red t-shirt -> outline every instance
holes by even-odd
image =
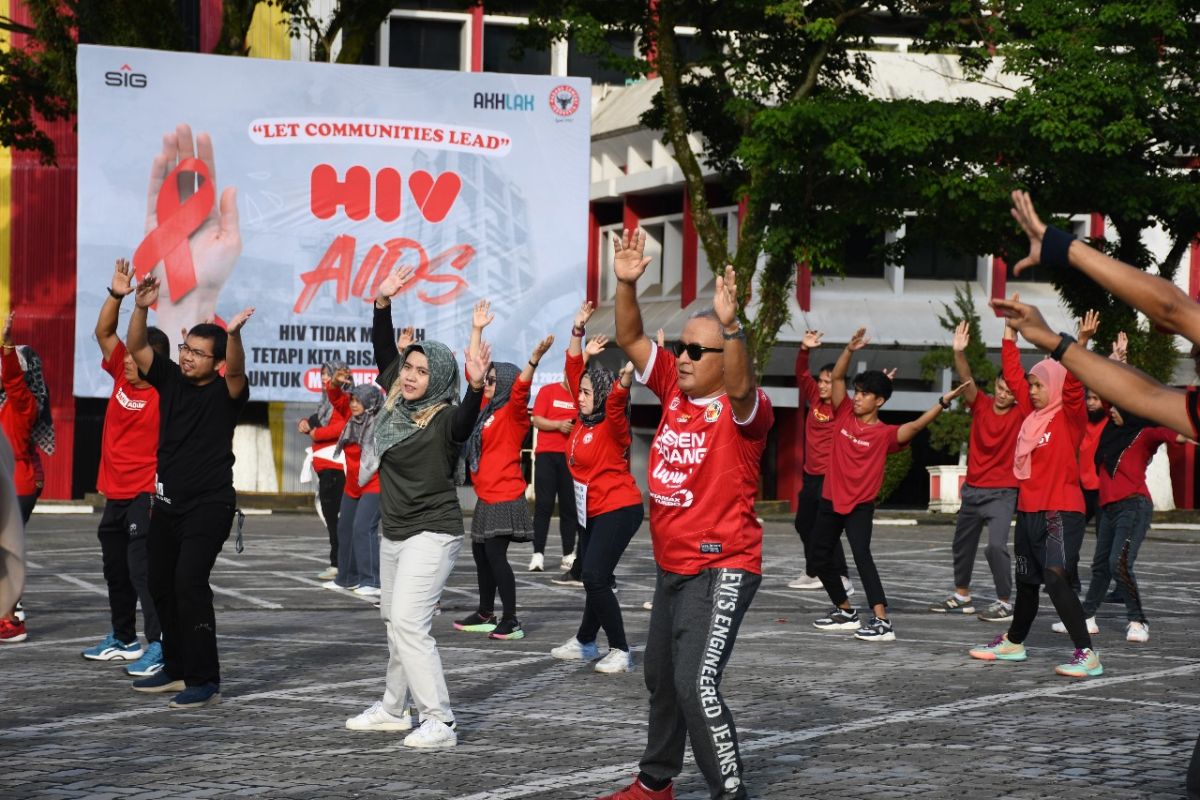
[[[998,414],[994,409],[994,399],[980,390],[970,409],[972,419],[968,450],[966,484],[981,488],[1017,488],[1018,482],[1013,472],[1013,460],[1018,435],[1026,414],[1018,404],[1014,404],[1006,413]]]
[[[899,427],[878,421],[872,424],[862,424],[854,413],[852,400],[840,405],[834,419],[834,431],[830,459],[830,469],[822,489],[823,499],[831,500],[835,513],[846,514],[862,503],[875,501],[881,489],[888,454],[904,449],[907,445],[900,444],[897,437]]]
[[[105,412],[97,490],[109,499],[126,500],[155,490],[160,418],[158,392],[150,385],[140,388],[127,381],[124,372],[125,345],[119,341],[109,357],[101,362],[102,368],[112,376],[115,384]]]
[[[1136,495],[1141,495],[1150,498],[1150,493],[1145,481],[1147,467],[1160,445],[1174,442],[1177,435],[1175,431],[1164,427],[1148,427],[1143,429],[1121,456],[1115,475],[1110,476],[1107,470],[1102,467],[1098,468],[1099,492],[1100,505],[1106,505]]]
[[[544,385],[537,393],[532,414],[553,421],[575,419],[578,412],[572,393],[560,383]],[[566,453],[568,435],[558,431],[549,431],[537,430],[535,453]]]
[[[311,429],[309,434],[312,440],[312,448],[314,452],[335,446],[349,417],[348,397],[331,381],[326,388],[326,392],[332,403],[333,391],[340,391],[345,399],[342,409],[334,403],[334,409],[329,421],[326,425]],[[344,467],[340,463],[314,455],[312,466],[315,471],[335,470],[342,471]]]
[[[817,383],[812,376],[809,369],[809,351],[802,349],[797,360],[797,380],[804,402],[808,408],[805,420],[805,451],[804,472],[811,475],[826,475],[828,471],[830,454],[834,429],[835,410],[830,402],[821,400]]]
[[[28,496],[37,493],[37,482],[41,480],[40,460],[35,451],[36,446],[32,439],[32,430],[38,415],[37,401],[25,382],[18,355],[14,349],[4,349],[0,362],[0,371],[6,398],[0,409],[0,424],[14,452],[14,484],[18,496]]]
[[[652,343],[652,351],[644,372],[637,376],[662,402],[663,414],[649,452],[650,521],[655,560],[662,569],[676,574],[693,575],[710,568],[742,569],[761,575],[762,531],[754,507],[765,440],[775,418],[767,394],[758,388],[755,407],[748,421],[736,422],[727,395],[701,400],[690,399],[677,386],[676,357]]]
[[[1095,456],[1101,433],[1108,421],[1107,416],[1096,422],[1088,420],[1079,451],[1080,473],[1080,480],[1081,488],[1088,490],[1098,490],[1100,485],[1100,479],[1095,462]]]
[[[630,391],[615,382],[606,401],[605,419],[591,428],[578,421],[569,438],[567,462],[573,479],[587,486],[586,515],[589,519],[601,514],[642,503],[642,495],[631,473],[626,454],[631,442],[631,433],[625,410]],[[566,374],[574,407],[584,369],[583,357],[568,354],[566,360]]]
[[[361,460],[361,446],[357,443],[350,443],[342,450],[345,461],[345,472],[346,476],[344,493],[352,498],[359,498],[364,494],[376,494],[380,492],[378,471],[370,478],[365,486],[359,486],[359,468]],[[338,387],[330,384],[328,391],[329,398],[334,408],[334,419],[341,417],[345,422],[351,418],[350,401],[349,395]],[[334,468],[341,469],[341,465],[334,462],[328,462],[334,464]],[[336,445],[336,438],[332,444]]]
[[[1060,511],[1085,512],[1085,504],[1079,481],[1079,449],[1087,422],[1087,414],[1084,387],[1074,375],[1068,372],[1062,390],[1062,407],[1047,427],[1041,441],[1031,454],[1030,478],[1019,481],[1018,512]],[[1005,380],[1014,394],[1017,404],[1025,414],[1033,413],[1028,384],[1016,344],[1006,339],[1002,346],[1002,367]]]
[[[527,407],[532,383],[522,381],[519,376],[514,382],[508,402],[497,412],[492,414],[483,423],[481,454],[477,471],[470,475],[478,498],[488,503],[510,502],[523,496],[527,485],[522,473],[520,456],[521,446],[531,424]],[[481,398],[481,404],[487,406],[487,398]]]

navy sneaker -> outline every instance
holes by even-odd
[[[133,681],[131,686],[134,690],[147,693],[158,693],[181,692],[187,688],[184,681],[171,678],[165,670],[160,670],[156,674]]]
[[[135,661],[143,655],[143,649],[136,640],[130,643],[124,643],[117,639],[113,632],[109,632],[101,642],[80,652],[83,658],[95,661]]]
[[[873,616],[870,621],[853,634],[856,639],[875,642],[888,642],[895,641],[895,633],[890,619],[884,619]]]
[[[126,667],[126,672],[132,676],[147,677],[158,674],[164,667],[164,660],[161,643],[156,641],[148,644],[142,657],[132,664]]]
[[[219,686],[214,683],[207,683],[199,686],[187,687],[173,698],[169,704],[169,708],[176,709],[198,708],[216,704],[220,702]]]
[[[824,631],[857,630],[861,627],[858,612],[854,609],[845,609],[835,606],[826,617],[820,618],[813,622],[814,628]]]

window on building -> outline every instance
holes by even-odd
[[[519,57],[514,55],[518,37],[518,27],[513,25],[487,23],[484,27],[483,48],[483,70],[487,72],[531,74],[549,74],[551,70],[551,55],[549,50],[534,50],[528,49]]]
[[[590,78],[593,82],[624,85],[628,79],[634,77],[620,70],[614,69],[603,64],[601,56],[583,52],[573,39],[568,40],[567,74],[570,76]],[[620,57],[632,57],[634,53],[634,42],[628,34],[614,32],[606,35],[606,39],[612,47],[615,54]]]
[[[675,39],[680,63],[687,64],[694,64],[710,56],[712,51],[701,38],[693,32],[686,32],[677,30]]]
[[[851,232],[846,241],[843,253],[843,269],[846,277],[863,277],[882,278],[884,274],[884,262],[881,250],[884,244],[884,235],[865,228],[859,228]]]
[[[956,280],[975,280],[978,274],[976,256],[960,254],[935,241],[915,242],[904,256],[905,278]]]
[[[390,20],[388,34],[389,42],[388,65],[394,67],[452,70],[461,70],[463,63],[462,56],[463,22],[437,19],[421,19],[394,15]]]

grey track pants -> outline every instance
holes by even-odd
[[[962,491],[962,502],[958,514],[952,547],[955,585],[969,587],[971,579],[981,531],[986,524],[988,534],[985,555],[993,576],[997,597],[1012,600],[1013,569],[1008,546],[1009,531],[1017,501],[1017,490],[1004,488],[982,488],[964,484]]]

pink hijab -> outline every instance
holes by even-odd
[[[1015,449],[1013,474],[1020,480],[1027,480],[1031,474],[1031,457],[1053,419],[1062,407],[1062,389],[1068,372],[1059,362],[1046,358],[1034,365],[1031,371],[1048,391],[1048,401],[1044,408],[1034,410],[1022,423]]]

